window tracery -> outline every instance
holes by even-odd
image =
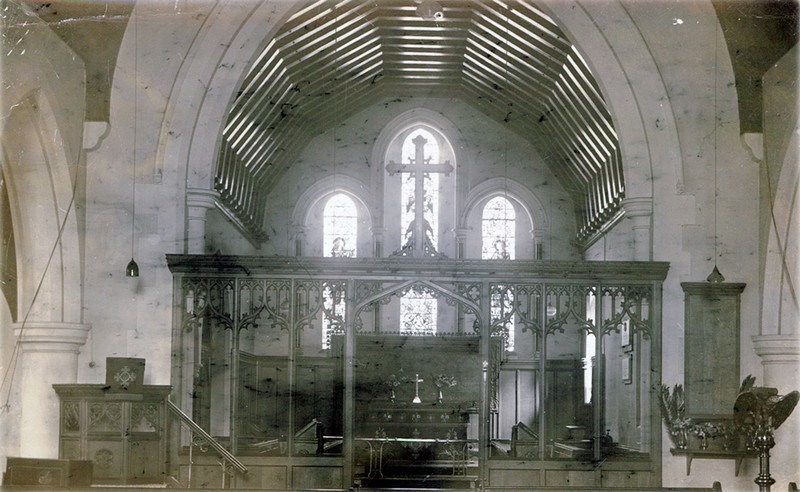
[[[329,199],[324,209],[323,218],[323,252],[325,257],[355,257],[357,253],[357,226],[358,220],[356,207],[352,199],[339,192]]]
[[[513,260],[515,256],[515,217],[514,205],[504,196],[498,196],[489,200],[484,207],[481,220],[482,230],[482,259],[490,259]],[[515,319],[513,311],[514,297],[513,290],[501,285],[493,288],[491,299],[491,310],[492,324],[498,326],[505,339],[505,347],[507,351],[514,351],[515,345]]]

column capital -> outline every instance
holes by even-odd
[[[622,200],[621,205],[626,216],[631,218],[640,217],[648,217],[652,215],[653,201],[651,197],[634,197]]]
[[[462,227],[460,228],[454,228],[453,231],[454,236],[459,239],[465,239],[468,235],[471,230],[471,228]]]
[[[770,335],[757,335],[752,337],[755,352],[762,360],[762,364],[795,364],[800,363],[800,334],[772,334]]]
[[[47,322],[36,321],[23,323],[13,323],[12,327],[15,336],[19,341],[24,352],[56,352],[61,353],[65,352],[77,354],[79,350],[86,342],[91,325],[87,324],[63,322]]]
[[[208,209],[214,207],[220,195],[218,191],[214,190],[198,188],[188,188],[186,192],[187,207],[196,207]]]

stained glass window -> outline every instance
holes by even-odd
[[[326,204],[323,214],[323,254],[327,257],[355,257],[357,253],[357,209],[352,199],[346,195],[340,193],[331,197]],[[333,289],[326,287],[324,294],[324,306],[325,314],[322,321],[322,348],[327,350],[330,346],[330,333],[337,323],[341,323],[345,315],[345,301],[342,289]]]
[[[482,259],[514,259],[515,239],[515,213],[513,205],[508,199],[499,196],[490,200],[484,207],[482,219]]]
[[[417,196],[414,173],[402,174],[401,197],[401,232],[404,243],[410,239],[410,226],[415,217],[416,201],[421,200],[424,205],[423,214],[425,220],[430,228],[426,227],[426,231],[434,248],[438,247],[439,180],[439,173],[425,173],[422,196]],[[437,301],[431,294],[423,291],[416,292],[412,291],[401,297],[400,316],[400,329],[401,333],[431,334],[437,332]],[[440,159],[440,150],[436,138],[427,130],[420,128],[408,134],[403,142],[401,154],[402,163],[423,164],[414,162],[416,155],[416,146],[413,140],[420,136],[426,140],[423,147],[424,164],[438,163]]]
[[[400,328],[402,333],[415,334],[435,334],[437,327],[436,323],[437,311],[437,303],[436,298],[426,291],[422,289],[412,289],[401,298],[400,316],[401,322]]]
[[[356,207],[352,199],[341,193],[335,195],[328,200],[324,210],[323,255],[327,257],[355,257],[357,253],[357,212]]]
[[[512,203],[504,197],[498,196],[488,201],[483,210],[482,219],[482,259],[515,259],[515,211]],[[515,344],[515,325],[513,311],[514,292],[499,285],[497,289],[493,289],[491,297],[491,315],[493,324],[501,322],[507,332],[506,347],[507,351],[513,351]]]
[[[424,204],[423,213],[425,219],[430,226],[430,238],[434,248],[438,247],[439,182],[439,173],[424,173],[424,191],[422,199]],[[424,147],[424,155],[425,163],[440,163],[440,153],[436,138],[429,132],[420,128],[410,133],[404,140],[401,153],[402,163],[407,164],[414,163],[416,148],[413,140],[420,135],[426,140]],[[401,234],[403,234],[403,244],[409,237],[409,226],[414,219],[415,213],[416,194],[414,173],[407,173],[402,175],[401,196]]]
[[[326,282],[323,287],[322,345],[322,349],[329,349],[331,334],[336,332],[340,333],[344,333],[344,320],[346,308],[345,299],[346,286],[345,282]]]

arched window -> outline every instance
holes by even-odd
[[[323,211],[323,255],[327,257],[357,257],[357,209],[352,199],[343,193],[337,193],[328,200]],[[330,349],[330,334],[334,325],[344,319],[346,307],[342,289],[334,286],[326,286],[323,293],[325,314],[322,320],[322,349]]]
[[[324,208],[323,217],[323,255],[327,257],[355,257],[357,253],[357,210],[353,200],[344,194],[338,193],[331,197]]]
[[[483,209],[482,218],[482,259],[500,259],[509,260],[515,258],[515,213],[513,205],[507,198],[499,196],[489,200]],[[502,323],[508,335],[506,342],[506,350],[513,351],[515,344],[515,327],[513,311],[514,294],[509,289],[501,286],[492,289],[491,298],[491,311],[492,323]]]
[[[423,173],[421,190],[417,190],[418,180],[416,171],[402,174],[401,199],[401,232],[404,242],[411,240],[413,229],[411,225],[415,218],[417,201],[422,203],[423,214],[426,225],[424,230],[434,249],[438,246],[439,204],[439,172]],[[412,163],[416,165],[425,165],[439,162],[440,156],[439,146],[434,136],[427,130],[420,128],[410,133],[403,142],[401,155],[402,163]],[[417,147],[420,143],[423,155],[423,162],[417,162]]]
[[[401,211],[400,231],[404,248],[414,248],[414,233],[421,231],[424,237],[422,244],[436,250],[438,243],[439,217],[439,172],[417,172],[402,173],[401,197],[400,201]],[[425,290],[412,290],[401,298],[400,307],[400,331],[404,333],[431,334],[437,331],[437,299]],[[419,167],[439,163],[440,153],[438,141],[431,132],[423,128],[417,128],[406,136],[402,144],[401,157],[403,165],[407,163]],[[422,210],[423,226],[415,228],[420,206]]]
[[[515,259],[515,213],[513,205],[508,199],[498,196],[488,201],[483,210],[482,219],[482,259]]]

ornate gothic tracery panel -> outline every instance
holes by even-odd
[[[391,401],[392,389],[412,406],[415,386],[423,403],[459,395],[453,410],[485,422],[478,438],[517,459],[578,460],[653,459],[660,431],[652,390],[659,382],[660,283],[666,268],[659,264],[601,264],[452,260],[440,258],[310,259],[302,264],[270,258],[248,259],[250,263],[222,266],[216,258],[208,269],[190,257],[180,257],[186,270],[176,278],[182,302],[177,324],[183,370],[181,394],[197,396],[181,402],[213,432],[239,451],[271,455],[337,454],[349,438],[354,446],[359,438],[345,423],[367,413],[344,414],[348,384],[355,402],[367,403],[372,396],[361,397],[359,351],[363,343],[378,340],[391,345],[413,338],[425,350],[381,378],[382,372],[370,376],[398,382],[396,387],[369,388],[383,404]],[[401,334],[398,304],[404,292],[425,292],[437,303],[435,338],[422,331]],[[449,340],[471,355],[449,357],[467,364],[449,375],[444,361],[439,372],[424,368],[438,356],[430,349]],[[503,343],[514,326],[515,352],[503,351]],[[373,360],[377,372],[392,359],[388,357]],[[400,368],[409,372],[421,367],[428,373],[398,375]],[[325,429],[323,441],[312,437],[321,424]],[[355,379],[342,378],[351,363]],[[472,382],[456,391],[457,379]],[[213,364],[219,374],[206,371]]]

